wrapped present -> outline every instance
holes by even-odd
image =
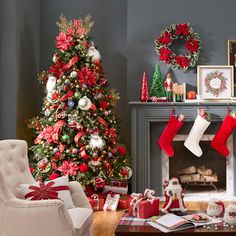
[[[131,201],[132,199],[132,197],[128,194],[122,194],[121,193],[120,198],[118,205],[118,208],[121,209],[128,209]]]
[[[104,198],[103,198],[97,194],[94,194],[89,197],[88,198],[90,204],[94,212],[95,211],[99,211],[103,210],[104,202]]]
[[[116,211],[118,204],[120,196],[120,194],[117,194],[109,193],[107,196],[103,209],[105,211]]]
[[[122,187],[127,188],[128,186],[128,185],[127,181],[121,180],[111,180],[110,183],[111,186],[120,187]]]
[[[146,189],[144,193],[145,194],[137,193],[132,193],[131,195],[132,199],[130,203],[129,210],[129,215],[132,216],[145,219],[150,217],[155,216],[159,214],[159,199],[156,197],[154,197],[155,191],[150,189]]]
[[[122,194],[127,194],[128,190],[128,186],[126,184],[126,187],[116,186],[109,185],[105,185],[103,190],[103,194],[104,192],[105,194],[109,192],[117,193]]]

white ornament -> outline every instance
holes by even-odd
[[[236,225],[236,206],[235,204],[231,204],[227,206],[225,210],[224,218],[222,219],[226,222],[225,223],[232,225]]]
[[[123,166],[122,169],[127,171],[129,173],[125,176],[122,176],[124,180],[125,179],[130,179],[132,176],[132,169],[131,168],[127,166]]]
[[[70,73],[70,77],[75,78],[77,77],[77,72],[75,71],[73,71]]]
[[[87,52],[87,56],[93,57],[92,58],[92,63],[97,64],[99,64],[101,60],[101,56],[99,51],[95,48],[93,42],[92,44],[89,48]]]
[[[86,110],[90,109],[91,105],[92,104],[90,99],[86,96],[85,96],[81,98],[78,103],[78,107],[82,110]]]
[[[56,63],[58,59],[58,58],[57,54],[54,54],[53,57],[53,62]]]
[[[93,148],[97,148],[102,149],[104,147],[105,143],[103,139],[97,134],[92,134],[91,137],[89,144],[90,147]]]
[[[50,113],[50,109],[46,109],[44,112],[44,114],[47,118],[49,116],[51,112]]]
[[[216,217],[223,217],[225,209],[224,204],[223,202],[216,198],[212,198],[211,200],[210,198],[207,209],[207,213],[209,216]]]
[[[92,160],[91,163],[91,165],[96,166],[100,166],[102,164],[100,160],[94,161],[96,160]]]
[[[51,75],[48,77],[47,85],[46,83],[47,96],[47,100],[50,102],[52,101],[52,97],[51,97],[54,91],[55,91],[55,87],[57,79],[57,78]]]

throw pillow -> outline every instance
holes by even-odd
[[[40,183],[39,182],[31,184],[22,184],[19,186],[26,200],[38,200],[55,199],[59,199],[63,201],[67,209],[73,208],[75,207],[71,198],[71,196],[69,188],[68,176],[62,176],[64,177],[57,178],[51,181],[44,182]]]

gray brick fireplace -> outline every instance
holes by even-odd
[[[236,110],[236,102],[225,103],[227,102],[181,103],[152,103],[130,102],[131,112],[131,126],[132,158],[133,173],[132,182],[132,192],[142,192],[147,188],[155,189],[158,196],[162,195],[162,180],[169,177],[169,164],[168,159],[157,145],[157,141],[169,119],[173,107],[176,114],[185,114],[185,123],[183,127],[180,131],[181,135],[177,135],[177,138],[188,134],[200,108],[206,108],[211,113],[212,123],[206,131],[203,140],[213,136],[220,126],[221,122],[227,113],[228,109]],[[235,156],[236,144],[234,134],[230,139],[230,146],[231,152],[229,156],[226,160],[226,165],[220,164],[219,165],[218,169],[226,168],[225,175],[226,184],[225,185],[227,188],[226,192],[232,195],[236,196],[236,176],[234,172],[236,165]],[[209,150],[209,152],[214,154],[214,150]],[[224,157],[218,156],[215,158],[222,158]],[[207,151],[208,146],[204,147]],[[168,166],[167,170],[164,165]],[[201,159],[203,163],[205,159]],[[172,160],[172,166],[174,161]]]

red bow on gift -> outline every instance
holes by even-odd
[[[35,186],[30,186],[29,189],[34,190],[25,195],[25,199],[32,197],[31,200],[37,200],[54,199],[58,199],[58,191],[69,190],[69,187],[67,186],[57,186],[53,187],[53,185],[56,183],[52,181],[46,184],[42,182],[43,183],[39,183],[39,187]]]

